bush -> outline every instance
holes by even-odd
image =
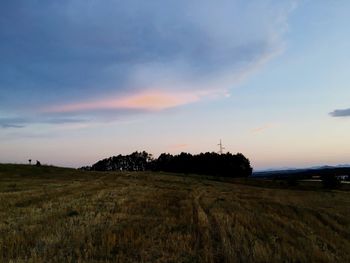
[[[288,186],[295,187],[293,186],[298,186],[298,178],[295,176],[290,176],[289,178],[288,176],[287,182]]]
[[[333,189],[339,188],[341,184],[340,180],[335,176],[333,175],[324,175],[321,177],[323,185],[324,188]]]

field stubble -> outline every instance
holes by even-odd
[[[302,191],[294,189],[274,189],[247,185],[243,184],[211,181],[197,177],[188,177],[157,173],[96,173],[46,167],[8,166],[0,165],[0,262],[350,262],[350,191]]]

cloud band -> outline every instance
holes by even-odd
[[[329,114],[333,117],[350,117],[350,108],[348,109],[339,109],[335,110]]]

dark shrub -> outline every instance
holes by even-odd
[[[288,186],[297,186],[298,184],[298,178],[295,176],[290,176],[289,178],[288,176],[287,182]]]
[[[333,175],[324,175],[321,177],[323,185],[324,188],[333,189],[339,188],[341,184],[340,180],[335,176]]]
[[[67,212],[67,216],[70,217],[78,216],[80,214],[75,210],[71,210]]]

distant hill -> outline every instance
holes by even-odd
[[[75,175],[77,171],[76,169],[72,168],[58,167],[50,165],[42,165],[39,167],[35,165],[23,164],[18,164],[0,163],[0,176],[5,174],[10,176],[23,177],[38,177],[42,178],[46,177],[50,178],[57,175],[58,173],[61,177],[63,176],[70,177]]]
[[[290,176],[305,178],[310,178],[314,176],[333,175],[350,175],[350,166],[346,165],[342,165],[338,166],[325,166],[313,167],[301,169],[294,169],[276,170],[272,170],[253,172],[252,176],[263,178],[263,177],[268,178],[279,178],[292,177]]]

